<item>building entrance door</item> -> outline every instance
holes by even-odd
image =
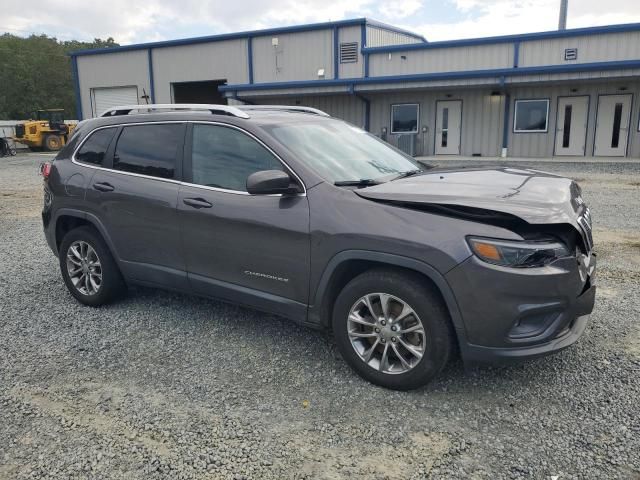
[[[436,101],[436,118],[435,155],[443,154],[460,155],[461,123],[462,100],[452,100],[450,101]]]
[[[626,156],[627,142],[629,131],[632,94],[623,94],[621,95],[599,95],[598,102],[594,148],[594,156]]]
[[[556,124],[555,151],[555,155],[560,156],[585,156],[587,124],[588,120],[589,100],[589,96],[575,96],[573,97],[559,97]]]

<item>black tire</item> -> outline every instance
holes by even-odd
[[[334,306],[332,324],[335,341],[340,352],[347,363],[363,378],[382,387],[397,390],[411,390],[425,385],[437,375],[447,363],[453,351],[454,336],[448,312],[439,295],[420,275],[393,269],[375,269],[364,273],[350,281],[338,296]],[[351,310],[359,299],[375,292],[385,293],[401,299],[415,311],[424,329],[425,334],[422,338],[424,343],[424,353],[420,359],[413,359],[416,365],[402,373],[383,373],[369,365],[356,351],[350,340],[348,330],[348,318]],[[376,339],[366,340],[373,343]],[[392,355],[399,362],[398,356]]]
[[[43,144],[45,150],[50,151],[59,151],[62,147],[62,140],[60,136],[55,134],[50,134],[44,137]]]
[[[94,307],[106,304],[120,297],[126,290],[126,286],[119,269],[108,247],[96,230],[90,227],[82,226],[69,231],[64,237],[61,243],[58,258],[63,279],[70,293],[81,303]],[[94,294],[84,294],[73,283],[67,264],[67,256],[70,252],[70,247],[76,242],[84,242],[93,248],[100,262],[102,279],[99,287]]]

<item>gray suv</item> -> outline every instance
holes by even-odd
[[[558,351],[573,344],[583,333],[595,300],[595,266],[590,215],[578,185],[570,179],[534,170],[510,168],[429,169],[367,132],[311,108],[278,106],[152,105],[115,107],[98,118],[81,122],[72,138],[51,164],[43,164],[44,206],[42,215],[47,242],[59,259],[62,276],[71,294],[84,305],[96,306],[112,301],[132,283],[211,297],[281,315],[308,326],[330,330],[344,359],[365,379],[391,389],[413,389],[431,380],[456,353],[467,363],[522,359]]]

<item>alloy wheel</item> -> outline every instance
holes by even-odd
[[[352,346],[360,358],[372,368],[386,374],[399,374],[406,373],[417,365],[425,354],[426,334],[424,327],[419,317],[410,305],[398,297],[384,293],[370,293],[360,298],[351,308],[348,318],[348,335]]]
[[[66,261],[67,272],[72,283],[79,293],[90,296],[97,294],[102,285],[102,269],[100,260],[94,248],[89,243],[79,240],[72,243],[67,250]]]

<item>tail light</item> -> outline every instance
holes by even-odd
[[[52,164],[49,162],[43,162],[40,166],[40,175],[46,180],[47,180],[51,172]]]

